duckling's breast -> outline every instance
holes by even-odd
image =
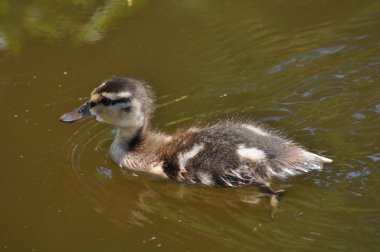
[[[123,138],[116,137],[110,147],[109,153],[112,161],[120,167],[133,170],[151,173],[165,177],[167,176],[162,169],[162,162],[158,158],[157,153],[160,146],[170,141],[171,137],[163,134],[151,131],[144,136],[139,143],[133,145],[133,147]]]

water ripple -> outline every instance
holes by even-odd
[[[320,48],[313,50],[313,51],[298,55],[296,55],[289,59],[283,62],[276,65],[271,69],[267,72],[270,74],[274,74],[285,70],[286,68],[294,66],[295,67],[302,67],[307,63],[321,57],[337,53],[344,49],[347,46],[343,44],[335,46],[326,48]]]

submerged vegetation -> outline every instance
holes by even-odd
[[[17,1],[7,0],[2,0],[0,3],[0,50],[7,50],[14,53],[19,51],[28,40],[28,38],[36,38],[48,41],[67,40],[76,45],[93,43],[102,39],[107,30],[109,30],[116,21],[132,14],[138,9],[148,2],[145,0],[108,0],[102,1],[94,0],[68,0],[64,1],[52,0]]]

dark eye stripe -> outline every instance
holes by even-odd
[[[96,104],[101,104],[105,106],[114,105],[118,103],[128,103],[132,100],[129,98],[121,98],[116,100],[112,100],[108,98],[104,97]],[[96,105],[95,103],[90,103],[90,107],[92,107]]]

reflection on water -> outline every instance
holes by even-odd
[[[344,49],[345,45],[339,45],[334,47],[326,48],[319,48],[311,52],[301,55],[297,55],[288,60],[273,67],[269,72],[269,73],[273,74],[282,71],[289,65],[295,67],[303,68],[307,64],[311,62],[308,62],[323,56],[334,54]]]
[[[18,52],[29,37],[48,41],[55,40],[69,40],[76,44],[93,43],[103,39],[107,30],[111,29],[112,25],[123,17],[130,15],[147,2],[144,0],[129,0],[125,1],[115,0],[102,1],[74,0],[59,2],[61,1],[48,1],[44,0],[26,1],[22,3],[9,0],[3,0],[0,4],[0,19],[4,22],[0,29],[0,50],[8,50],[12,52]],[[63,9],[68,11],[62,11]]]
[[[380,64],[379,1],[284,1],[230,1],[202,0],[176,1],[122,0],[18,1],[0,0],[0,93],[3,123],[1,127],[3,138],[0,195],[2,206],[0,213],[0,248],[16,251],[76,251],[175,250],[310,251],[376,251],[380,236],[378,229],[380,202],[378,197],[380,150]],[[284,181],[273,181],[274,188],[287,190],[275,220],[269,218],[270,208],[267,200],[259,197],[256,189],[249,187],[223,189],[184,185],[138,173],[123,172],[109,160],[107,153],[114,134],[109,127],[92,121],[61,126],[57,118],[86,98],[89,91],[101,81],[115,74],[137,76],[150,82],[157,93],[157,105],[152,126],[170,133],[181,127],[187,127],[198,121],[209,122],[225,118],[244,118],[253,119],[283,132],[314,152],[334,158],[334,163],[325,166],[324,170]]]

